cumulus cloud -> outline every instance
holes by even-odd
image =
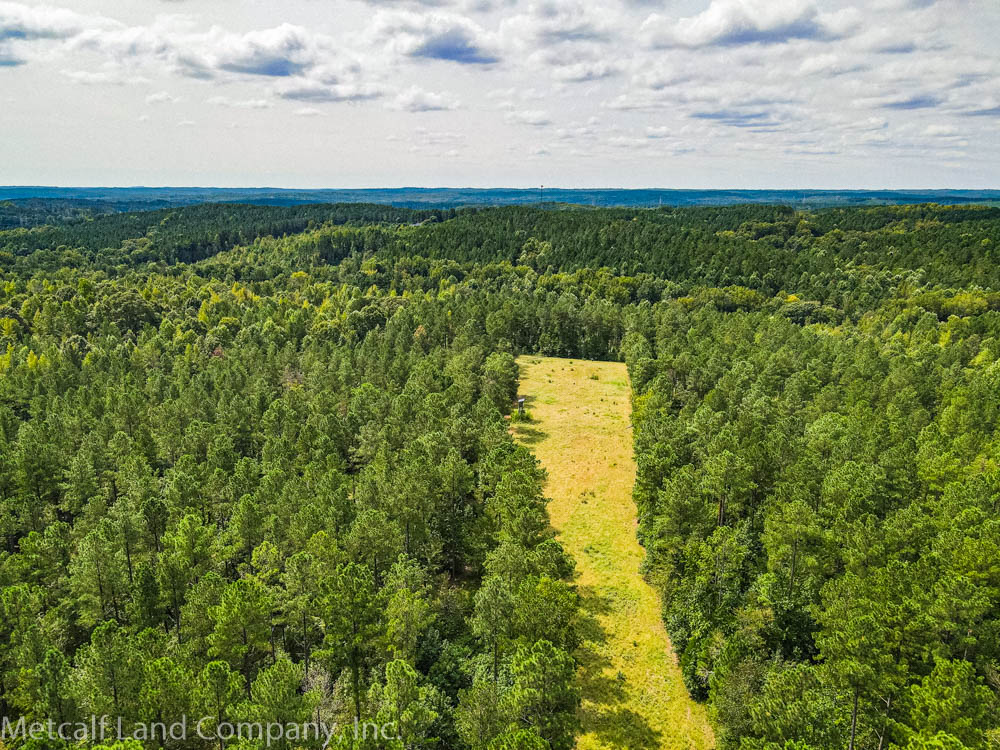
[[[588,44],[565,44],[541,50],[530,56],[529,64],[535,67],[550,71],[554,80],[566,82],[583,82],[594,81],[615,76],[622,72],[621,64],[607,59],[606,51],[596,45]]]
[[[663,99],[647,91],[640,90],[623,93],[602,101],[600,107],[624,112],[629,111],[639,112],[656,110],[663,107]]]
[[[625,68],[620,46],[622,29],[628,25],[618,8],[616,13],[610,7],[573,0],[541,0],[527,5],[524,10],[505,19],[500,25],[499,36],[509,58],[519,62],[524,61],[528,67],[548,73],[554,81],[561,83],[577,83],[597,81],[619,75]]]
[[[239,33],[216,26],[200,31],[193,28],[191,19],[183,16],[159,16],[147,25],[130,25],[98,16],[88,16],[64,9],[0,1],[0,57],[19,64],[25,61],[24,54],[15,54],[10,45],[19,45],[19,53],[29,44],[47,40],[63,44],[67,50],[100,54],[110,64],[131,68],[154,65],[183,76],[205,80],[239,77],[288,78],[305,75],[340,58],[339,50],[331,38],[300,26],[284,23],[268,28]],[[71,76],[80,80],[116,82],[123,76],[107,71]]]
[[[29,61],[26,55],[31,43],[46,42],[57,42],[69,40],[89,29],[106,29],[121,26],[116,21],[98,16],[88,16],[66,9],[47,6],[32,6],[14,2],[0,2],[0,67],[11,67],[23,65]]]
[[[584,3],[577,0],[543,0],[529,5],[525,12],[512,16],[502,24],[502,34],[510,40],[535,45],[551,45],[568,42],[602,42],[611,40],[615,35],[615,23],[611,14],[598,5]]]
[[[417,112],[440,111],[457,109],[460,105],[459,101],[447,93],[438,93],[427,91],[417,86],[412,86],[397,95],[392,104],[393,108],[411,112]]]
[[[374,39],[384,43],[392,51],[403,56],[412,58],[447,61],[463,64],[487,65],[499,62],[500,58],[494,39],[483,28],[469,19],[453,13],[437,12],[422,14],[404,11],[382,11],[375,16],[371,32]]]
[[[198,79],[211,79],[228,74],[277,78],[298,75],[313,67],[332,55],[323,48],[333,47],[331,42],[300,27],[285,23],[273,28],[238,34],[214,27],[206,32],[193,32],[171,26],[168,20],[161,20],[148,27],[125,27],[104,31],[87,29],[72,41],[77,46],[99,52],[124,63],[160,62],[176,73]]]
[[[835,53],[822,53],[804,58],[798,68],[799,74],[808,75],[835,76],[858,72],[868,69],[867,65],[854,59]]]
[[[83,85],[102,85],[109,84],[114,85],[137,84],[149,82],[144,77],[136,75],[129,75],[123,70],[114,66],[102,70],[96,71],[63,69],[59,73],[70,80]]]
[[[242,109],[266,109],[273,107],[273,102],[267,99],[259,98],[240,100],[234,100],[224,96],[215,96],[208,99],[207,103],[219,106]]]
[[[119,24],[108,19],[80,14],[70,10],[46,6],[32,6],[11,2],[0,2],[0,40],[12,39],[17,40],[68,39],[88,28],[114,26]]]
[[[151,104],[174,103],[180,100],[164,90],[159,92],[151,93],[145,97],[146,104]]]
[[[648,89],[654,91],[659,91],[691,83],[706,78],[705,74],[699,70],[697,66],[692,66],[689,62],[681,63],[674,62],[669,63],[659,60],[652,64],[645,66],[633,75],[632,82],[640,89]]]
[[[956,127],[945,125],[927,125],[922,132],[922,135],[933,137],[948,138],[953,138],[962,136]]]
[[[557,128],[554,135],[561,140],[570,140],[591,139],[597,134],[598,130],[599,121],[597,117],[592,117],[583,123],[576,122],[570,123],[568,127]]]
[[[821,14],[811,0],[713,0],[708,8],[700,14],[691,17],[676,19],[657,13],[650,15],[642,25],[641,33],[653,48],[721,46],[730,46],[750,44],[777,44],[796,39],[828,40],[844,35],[857,17],[854,13]]]
[[[615,148],[631,150],[637,149],[641,149],[649,147],[650,143],[648,139],[634,136],[617,135],[607,138],[607,144]]]
[[[378,99],[384,95],[383,87],[373,82],[365,80],[360,64],[353,60],[341,57],[337,62],[315,67],[306,75],[286,79],[278,82],[273,89],[275,95],[281,98],[295,101],[317,103],[357,102]]]
[[[553,76],[556,80],[575,83],[596,81],[621,74],[621,69],[618,65],[605,61],[595,61],[593,62],[581,62],[557,67],[553,71]]]
[[[527,110],[523,111],[515,111],[507,112],[504,117],[505,122],[512,124],[519,124],[528,125],[536,127],[542,127],[550,125],[552,121],[548,113],[541,110]]]
[[[343,102],[356,102],[380,98],[383,94],[381,88],[372,84],[358,82],[336,83],[326,83],[319,81],[303,80],[301,81],[292,81],[276,90],[277,95],[285,99],[297,101],[320,103]]]
[[[285,23],[275,28],[247,33],[243,35],[221,34],[214,44],[214,63],[222,70],[253,75],[281,77],[299,74],[315,62],[317,57],[316,42],[304,28]]]

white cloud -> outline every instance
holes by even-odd
[[[945,125],[928,125],[922,130],[922,135],[931,137],[950,138],[962,137],[960,132],[956,127]]]
[[[276,77],[283,77],[301,73],[316,62],[319,56],[317,39],[304,28],[285,23],[277,27],[238,35],[213,30],[209,40],[210,51],[207,56],[212,66],[229,72]]]
[[[568,82],[583,82],[599,80],[619,74],[622,70],[622,64],[608,59],[607,51],[601,45],[590,43],[565,44],[544,48],[532,54],[528,59],[529,64],[538,68],[550,71],[554,80]]]
[[[0,40],[14,39],[19,40],[68,39],[91,27],[113,27],[119,25],[109,19],[93,16],[86,16],[67,9],[45,6],[31,6],[14,2],[0,2]]]
[[[432,155],[436,157],[456,157],[464,153],[468,139],[466,134],[453,131],[429,130],[421,126],[405,133],[394,133],[387,136],[386,141],[394,143],[408,144],[408,153],[427,155]]]
[[[293,115],[300,117],[313,117],[321,115],[323,113],[320,110],[312,107],[302,107],[294,110]]]
[[[570,123],[569,127],[557,128],[555,131],[555,135],[558,139],[566,141],[586,139],[592,139],[597,133],[598,119],[592,117],[585,123]]]
[[[522,124],[537,127],[542,127],[550,125],[552,121],[548,113],[541,110],[527,110],[525,111],[515,111],[507,112],[504,117],[505,121],[510,124]]]
[[[224,96],[214,96],[205,101],[207,103],[225,107],[245,109],[265,109],[273,107],[273,102],[267,99],[259,98],[240,100],[233,100]]]
[[[145,100],[146,104],[176,103],[180,99],[172,95],[166,91],[161,91],[146,95]]]
[[[467,135],[454,131],[432,131],[425,128],[416,128],[413,132],[413,138],[421,142],[429,145],[462,144],[467,140]]]
[[[660,109],[663,105],[662,99],[646,91],[631,91],[614,96],[601,102],[600,106],[607,109],[622,111],[648,111]]]
[[[821,53],[803,59],[798,69],[799,73],[806,75],[839,75],[856,72],[866,69],[865,65],[852,56],[849,58],[836,53]]]
[[[616,36],[617,28],[615,17],[610,11],[598,4],[581,2],[577,0],[540,0],[529,5],[525,12],[510,17],[501,25],[501,33],[509,43],[535,47],[556,45],[561,43],[609,41]]]
[[[275,92],[282,98],[296,101],[320,103],[347,102],[358,102],[380,98],[383,94],[382,89],[375,85],[358,82],[328,83],[306,79],[302,80],[294,79],[277,87]]]
[[[595,62],[582,62],[558,67],[553,70],[553,76],[556,80],[577,83],[594,81],[618,75],[622,69],[615,64],[604,61]]]
[[[206,32],[194,32],[179,24],[176,18],[160,18],[149,26],[117,27],[110,29],[87,29],[71,40],[75,46],[104,54],[122,63],[135,64],[159,63],[176,73],[189,77],[207,80],[228,75],[280,78],[299,74],[333,56],[331,41],[300,27],[285,23],[275,27],[238,34],[214,26]]]
[[[656,53],[656,57],[647,64],[638,66],[631,78],[631,82],[637,89],[663,93],[664,89],[679,89],[713,81],[715,69],[715,64],[698,66],[693,60],[663,53]]]
[[[112,66],[103,70],[97,71],[63,69],[60,74],[77,83],[84,85],[119,85],[148,83],[148,79],[137,75],[128,75],[122,69]]]
[[[457,109],[460,105],[459,101],[449,94],[430,92],[414,85],[397,95],[392,104],[393,108],[411,112],[417,112],[440,111]]]
[[[458,14],[446,12],[418,13],[406,11],[381,11],[375,15],[370,34],[374,40],[385,44],[388,49],[397,54],[415,59],[438,60],[462,64],[487,65],[499,62],[500,57],[494,38],[475,22]]]
[[[516,99],[523,101],[537,101],[547,99],[549,94],[544,90],[533,87],[513,87],[504,89],[494,89],[487,92],[486,97],[487,99],[506,102],[506,106],[512,106],[508,103]]]
[[[71,10],[44,5],[32,6],[21,3],[0,1],[0,67],[15,67],[25,64],[51,46],[74,38],[89,29],[105,29],[121,25],[113,20],[98,16],[88,16]]]
[[[623,148],[631,150],[639,148],[645,148],[650,145],[648,139],[628,136],[613,136],[607,139],[607,144],[617,148]]]
[[[849,30],[854,17],[848,14],[821,15],[812,0],[713,0],[708,8],[698,15],[679,19],[656,13],[650,15],[642,25],[641,31],[648,44],[655,48],[684,47],[693,48],[715,45],[772,44],[787,42],[794,39],[828,39],[840,36]]]

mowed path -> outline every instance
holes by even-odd
[[[582,729],[576,745],[581,750],[597,748],[659,748],[707,750],[715,745],[704,707],[689,699],[662,621],[659,598],[638,572],[645,552],[636,539],[637,517],[631,494],[635,473],[631,439],[629,387],[624,364],[526,356],[520,358],[520,391],[535,422],[514,425],[515,436],[531,448],[548,472],[546,495],[551,498],[549,512],[560,541],[577,563],[577,584],[583,607],[582,644],[577,653],[583,699],[580,714]]]

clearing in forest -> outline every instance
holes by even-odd
[[[546,494],[551,500],[548,511],[561,543],[577,562],[577,584],[583,612],[582,644],[577,654],[583,700],[580,712],[582,728],[576,745],[579,750],[602,748],[707,750],[715,745],[704,707],[689,698],[662,622],[659,597],[638,572],[645,553],[636,538],[637,518],[631,495],[635,474],[631,440],[629,386],[624,364],[527,356],[518,360],[521,372],[520,393],[535,421],[513,425],[516,437],[531,448],[548,472]]]

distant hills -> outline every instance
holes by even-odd
[[[672,206],[725,205],[747,203],[780,204],[813,208],[843,206],[928,203],[955,204],[980,203],[1000,204],[1000,190],[695,190],[673,189],[546,189],[398,188],[372,189],[314,189],[178,187],[131,187],[123,188],[89,187],[0,186],[0,202],[41,199],[61,201],[60,211],[72,213],[75,207],[101,213],[212,202],[270,205],[293,205],[311,203],[376,203],[415,208],[449,208],[463,206],[508,205],[544,202],[599,206]],[[76,201],[86,202],[74,207]]]

